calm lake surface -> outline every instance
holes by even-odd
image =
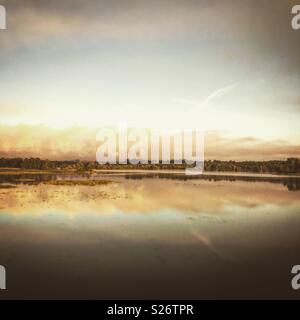
[[[164,299],[237,298],[300,298],[300,293],[291,288],[292,266],[300,263],[300,202],[299,179],[291,179],[215,177],[189,178],[185,176],[156,174],[102,174],[81,179],[111,179],[111,184],[94,186],[60,186],[43,183],[52,179],[79,179],[75,177],[47,175],[0,175],[0,264],[5,266],[7,271],[7,290],[0,293],[0,298],[47,298]]]

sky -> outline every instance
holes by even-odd
[[[93,159],[97,148],[96,137],[97,128],[126,122],[131,127],[169,129],[200,128],[206,131],[206,158],[245,160],[284,159],[291,156],[300,157],[300,31],[291,28],[292,8],[298,2],[290,0],[121,0],[0,0],[0,4],[5,6],[7,13],[7,30],[0,30],[0,156],[36,156],[53,159]]]

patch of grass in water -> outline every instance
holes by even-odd
[[[106,185],[111,183],[115,183],[117,181],[107,180],[51,180],[53,181],[49,181],[45,182],[46,184],[60,186],[74,186],[78,185],[87,186],[91,186]]]
[[[17,186],[13,185],[0,184],[0,189],[8,189],[17,188],[15,187]]]

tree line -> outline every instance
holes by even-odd
[[[41,170],[64,170],[87,171],[98,169],[136,169],[159,170],[172,170],[183,169],[187,167],[191,167],[191,165],[174,163],[174,159],[170,164],[164,164],[160,162],[159,164],[150,164],[152,163],[135,165],[127,164],[100,164],[95,161],[84,161],[80,160],[62,161],[43,160],[39,158],[0,158],[0,168],[15,168]],[[205,171],[220,172],[242,172],[265,173],[292,174],[300,174],[300,158],[289,158],[286,160],[256,161],[231,161],[209,160],[205,160],[204,167]]]

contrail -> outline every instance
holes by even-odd
[[[209,104],[210,103],[214,100],[218,98],[222,97],[234,89],[239,85],[237,84],[233,84],[219,89],[214,92],[207,97],[203,100],[202,101],[198,101],[187,99],[180,99],[179,102],[180,102],[191,105],[198,109]]]

